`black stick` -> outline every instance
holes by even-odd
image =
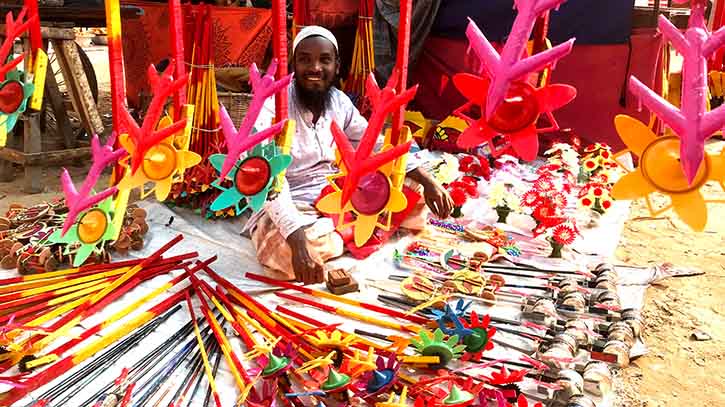
[[[215,378],[218,371],[220,365],[222,353],[223,352],[219,351],[216,356],[214,363],[212,374],[213,378],[214,376]],[[208,384],[207,391],[202,407],[206,407],[208,404],[211,398],[212,392],[211,386],[212,385]]]
[[[182,308],[178,305],[167,312],[159,316],[148,323],[141,327],[85,365],[75,373],[69,376],[41,396],[42,399],[53,400],[70,390],[74,390],[70,396],[71,399],[80,390],[84,388],[104,372],[106,368],[114,363],[145,338],[177,311]],[[70,398],[66,396],[63,401],[67,401]]]
[[[148,366],[152,366],[159,355],[162,359],[174,349],[191,333],[193,326],[192,322],[190,321],[181,328],[165,341],[143,357],[133,365],[129,371],[129,382],[134,382],[137,378],[141,377],[152,368],[146,369]],[[113,381],[107,384],[92,396],[81,404],[79,407],[86,407],[92,404],[112,388],[114,384]],[[199,318],[200,323],[204,323]]]

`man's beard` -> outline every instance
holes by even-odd
[[[311,111],[315,111],[324,112],[331,100],[331,86],[324,90],[312,90],[306,89],[296,81],[294,81],[296,94],[302,106]]]

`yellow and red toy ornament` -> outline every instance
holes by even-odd
[[[721,202],[725,201],[706,200],[702,192],[702,187],[709,181],[716,181],[725,191],[725,150],[717,154],[706,153],[691,183],[682,168],[680,157],[681,141],[677,136],[657,137],[648,126],[627,115],[620,115],[615,118],[615,125],[620,136],[627,146],[627,149],[617,154],[617,156],[630,152],[640,158],[638,167],[621,178],[613,187],[611,193],[614,198],[622,200],[645,198],[647,206],[654,217],[672,208],[682,220],[696,231],[703,231],[707,222],[707,203]],[[667,195],[670,199],[670,204],[662,208],[656,208],[651,197],[656,193]]]
[[[501,52],[497,52],[474,22],[470,20],[466,33],[473,50],[482,62],[485,77],[468,74],[459,74],[453,77],[455,87],[470,101],[455,112],[471,125],[458,140],[458,147],[469,148],[487,143],[493,157],[501,156],[510,146],[520,158],[529,161],[535,159],[538,152],[538,133],[559,130],[558,124],[551,113],[572,101],[576,95],[576,89],[568,85],[549,85],[537,88],[527,82],[528,76],[554,64],[571,51],[574,39],[537,54],[522,58],[538,17],[552,8],[557,7],[567,0],[517,0],[515,4],[518,12],[510,34]],[[463,112],[474,104],[480,107],[481,118],[471,118]],[[544,129],[536,128],[540,115],[546,115],[551,127]],[[498,135],[504,135],[505,142],[503,146],[493,146],[493,139]]]
[[[632,199],[645,198],[649,210],[654,216],[672,208],[684,222],[697,231],[703,231],[707,222],[707,203],[725,202],[705,199],[701,188],[709,181],[716,181],[725,191],[725,149],[718,154],[708,153],[705,149],[705,141],[725,125],[725,107],[721,106],[708,112],[707,99],[707,59],[725,43],[725,28],[711,34],[706,28],[705,15],[706,2],[702,0],[691,1],[691,13],[687,30],[681,32],[661,15],[658,27],[663,34],[683,56],[683,78],[681,107],[677,108],[648,88],[632,75],[629,90],[677,135],[658,137],[646,125],[628,116],[616,116],[615,123],[618,133],[628,148],[616,156],[631,152],[639,157],[639,166],[616,183],[611,191],[614,199]],[[656,209],[651,197],[655,192],[670,197],[670,204]]]
[[[376,226],[384,230],[389,230],[393,213],[399,212],[406,208],[407,201],[402,191],[402,178],[405,169],[404,158],[410,148],[410,130],[403,126],[401,139],[406,142],[394,146],[389,144],[382,147],[377,154],[373,154],[377,138],[381,131],[387,116],[411,100],[415,95],[417,87],[411,88],[399,95],[394,92],[399,74],[396,70],[384,90],[379,88],[372,74],[368,77],[367,91],[373,110],[368,126],[357,149],[353,148],[345,134],[334,121],[332,125],[332,132],[337,146],[340,159],[340,173],[329,178],[330,183],[334,191],[321,199],[316,206],[323,213],[340,215],[338,231],[354,225],[354,243],[359,247],[363,246],[373,234]],[[352,223],[344,223],[345,215],[350,212],[354,214]],[[339,186],[337,178],[343,178]]]
[[[138,187],[142,187],[142,198],[155,190],[157,200],[162,201],[166,199],[173,183],[178,181],[178,176],[183,174],[186,169],[198,164],[202,159],[199,155],[188,150],[190,126],[191,106],[186,105],[186,118],[174,122],[169,118],[160,119],[163,106],[168,97],[186,83],[186,76],[175,80],[170,73],[173,68],[172,64],[159,76],[152,65],[148,70],[149,80],[153,87],[154,96],[140,128],[125,107],[121,109],[124,125],[129,133],[120,135],[120,143],[128,153],[128,157],[120,162],[126,170],[118,186],[120,191],[128,191]],[[155,183],[151,190],[143,190],[146,183]]]
[[[4,40],[0,46],[0,147],[5,147],[7,140],[7,136],[14,128],[20,116],[29,107],[34,110],[41,110],[47,64],[47,56],[43,49],[39,21],[37,0],[26,0],[25,5],[14,19],[11,11],[5,17],[5,27]],[[15,57],[13,51],[14,42],[27,31],[29,35],[31,49],[27,52]],[[19,70],[18,66],[25,61],[27,67],[23,70]]]

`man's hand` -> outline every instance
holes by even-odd
[[[324,279],[323,265],[317,262],[310,254],[307,245],[307,240],[305,232],[306,227],[301,227],[287,237],[287,242],[291,248],[292,258],[292,264],[296,279],[296,281],[301,281],[306,285],[310,284],[321,283]]]
[[[426,204],[433,214],[440,219],[445,219],[449,217],[454,207],[453,201],[449,193],[438,184],[435,182],[428,185],[425,185],[423,194]]]
[[[424,169],[419,167],[407,173],[408,177],[421,185],[424,189],[423,196],[427,206],[435,216],[441,219],[448,218],[454,207],[453,201],[448,192]]]

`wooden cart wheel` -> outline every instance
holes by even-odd
[[[40,125],[41,133],[47,135],[43,139],[44,144],[42,150],[49,151],[73,147],[68,145],[67,140],[75,140],[85,137],[87,133],[80,120],[80,116],[74,109],[55,53],[50,43],[48,48],[48,69],[43,100],[42,110],[44,114],[40,115]],[[89,84],[94,101],[98,102],[98,87],[97,78],[92,64],[88,56],[80,46],[76,44],[78,55]],[[19,121],[13,132],[22,147],[23,121]]]
[[[41,130],[46,134],[56,134],[56,140],[64,140],[65,136],[64,131],[72,131],[73,140],[87,136],[87,133],[81,122],[79,114],[75,111],[56,55],[51,44],[48,44],[48,75],[52,75],[54,80],[46,80],[46,85],[43,109],[45,113],[41,118]],[[97,78],[92,64],[88,56],[79,44],[75,44],[83,70],[87,78],[94,102],[98,103],[98,87]],[[65,117],[70,121],[70,129],[63,129]],[[65,109],[61,112],[60,106]]]

